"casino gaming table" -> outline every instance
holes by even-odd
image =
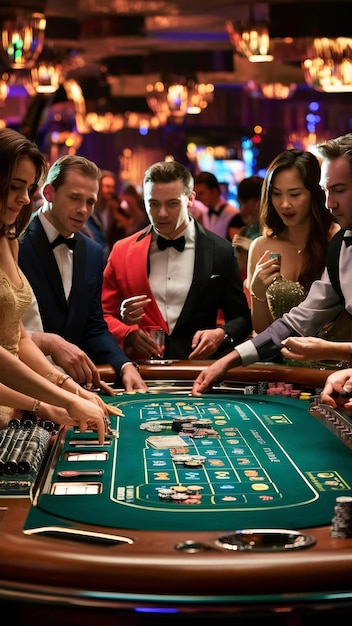
[[[143,377],[150,383],[149,392],[128,394],[117,388],[115,397],[103,397],[122,409],[124,417],[110,419],[110,429],[103,446],[99,446],[94,432],[82,433],[62,427],[53,438],[39,472],[28,493],[12,492],[0,494],[0,597],[6,605],[15,601],[21,626],[48,617],[53,606],[58,621],[68,621],[61,611],[69,611],[89,624],[88,616],[104,614],[105,621],[123,615],[122,624],[157,623],[200,615],[206,624],[210,616],[226,623],[236,617],[264,615],[285,621],[288,615],[321,617],[350,610],[352,603],[352,539],[332,531],[337,499],[351,497],[352,465],[349,424],[339,424],[309,410],[330,372],[269,364],[230,370],[225,381],[200,398],[190,396],[191,383],[205,363],[178,362],[141,366]],[[106,381],[115,378],[108,367],[100,370]],[[278,381],[285,390],[277,395]]]

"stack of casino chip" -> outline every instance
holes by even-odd
[[[332,519],[330,530],[330,536],[336,538],[352,538],[352,497],[346,496],[341,496],[336,498],[336,503],[334,509],[335,516]]]
[[[178,504],[187,504],[200,505],[202,498],[201,492],[203,489],[203,487],[199,485],[191,485],[187,486],[181,485],[176,485],[169,488],[157,488],[158,495],[160,500],[172,502]]]
[[[277,383],[269,382],[265,393],[270,396],[281,396],[285,397],[298,398],[301,400],[310,400],[312,394],[309,392],[302,391],[299,389],[294,389],[293,385],[292,383],[278,382]]]

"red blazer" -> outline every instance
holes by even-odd
[[[246,339],[251,331],[251,315],[243,289],[235,254],[230,242],[210,232],[195,221],[196,234],[195,245],[195,260],[192,284],[177,322],[171,334],[151,291],[148,278],[148,257],[152,231],[152,226],[116,242],[110,254],[104,272],[102,294],[102,301],[104,316],[110,330],[122,348],[124,339],[131,331],[148,326],[159,326],[166,331],[165,358],[187,359],[191,349],[191,343],[194,333],[198,330],[216,327],[219,310],[223,312],[225,322],[223,326],[227,333],[238,343]],[[144,310],[144,316],[139,325],[126,325],[120,319],[120,305],[125,298],[146,294],[151,300]],[[138,358],[138,355],[130,354],[131,358]]]

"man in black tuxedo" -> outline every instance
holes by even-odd
[[[158,346],[154,345],[147,333],[148,326],[160,326],[166,333],[164,357],[178,359],[209,359],[231,348],[231,343],[246,339],[251,331],[251,315],[243,289],[235,253],[230,242],[204,228],[188,214],[195,196],[193,176],[181,163],[164,161],[153,165],[146,171],[143,184],[144,202],[151,225],[126,238],[116,242],[109,256],[104,273],[102,297],[104,314],[110,330],[123,348],[133,358],[144,358],[158,354]]]
[[[98,194],[100,175],[100,169],[92,162],[80,156],[65,155],[57,160],[50,168],[46,183],[43,188],[44,205],[31,221],[20,244],[19,264],[31,284],[38,305],[44,333],[32,332],[32,338],[45,354],[52,356],[55,362],[82,384],[100,384],[100,380],[96,365],[111,364],[127,391],[147,388],[134,365],[118,345],[104,321],[101,303],[101,290],[104,264],[102,247],[80,231],[93,211]],[[32,325],[25,316],[24,321],[26,329],[31,330]]]

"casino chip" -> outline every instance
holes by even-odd
[[[149,432],[152,432],[156,433],[157,432],[161,432],[163,429],[162,425],[158,422],[148,422],[146,423],[141,423],[139,428],[142,430],[145,430]]]
[[[332,519],[330,530],[330,536],[336,538],[352,538],[352,497],[346,496],[341,496],[336,498],[334,510],[335,515]]]

